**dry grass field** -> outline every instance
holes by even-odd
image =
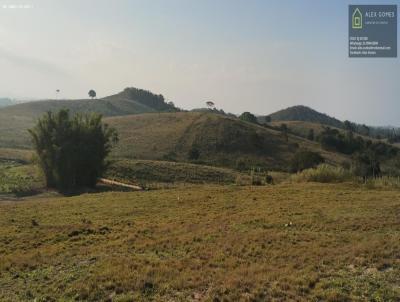
[[[315,184],[310,183],[255,187],[193,185],[173,189],[142,192],[113,192],[97,194],[87,194],[75,197],[39,198],[21,202],[1,202],[0,209],[0,301],[9,301],[158,301],[398,301],[400,294],[400,195],[398,190],[370,190],[349,184]]]

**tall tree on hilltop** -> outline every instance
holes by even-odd
[[[89,97],[93,98],[92,99],[96,97],[96,93],[93,89],[88,92]]]

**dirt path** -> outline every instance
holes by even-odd
[[[135,190],[143,190],[143,188],[139,186],[135,185],[134,185],[123,183],[116,181],[108,179],[102,178],[98,180],[100,181],[98,182],[109,185],[113,185],[122,187],[129,188]]]

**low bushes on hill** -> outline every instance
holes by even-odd
[[[372,188],[391,188],[400,189],[400,177],[383,176],[381,177],[367,179],[365,183],[367,187]]]
[[[291,180],[297,182],[311,182],[332,183],[343,182],[352,180],[354,177],[350,170],[345,169],[340,167],[336,167],[326,164],[322,164],[314,168],[307,169],[299,173],[292,175]]]
[[[207,183],[230,184],[235,183],[235,179],[240,175],[248,184],[250,177],[248,176],[229,169],[194,164],[162,161],[138,160],[117,160],[112,162],[107,171],[106,177],[117,180],[122,182],[135,183],[147,186],[157,183]]]
[[[306,150],[298,150],[300,151],[296,152],[290,163],[290,168],[291,172],[296,172],[303,171],[303,170],[315,167],[324,162],[323,158],[319,153]]]

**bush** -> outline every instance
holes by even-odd
[[[371,178],[367,180],[366,180],[365,184],[370,188],[391,188],[400,189],[400,177],[393,177],[385,176],[383,177]]]
[[[318,153],[310,151],[305,150],[301,150],[296,153],[292,159],[290,163],[290,168],[291,172],[298,172],[307,169],[315,167],[324,162],[324,160],[322,156]]]
[[[16,193],[27,192],[31,190],[32,184],[32,177],[24,175],[21,175],[17,173],[10,171],[5,170],[0,167],[0,193]]]
[[[239,118],[240,120],[252,123],[258,124],[258,121],[256,116],[249,112],[245,112],[243,113],[239,116]]]
[[[112,143],[117,141],[117,136],[115,130],[110,128],[101,122],[102,117],[98,114],[78,114],[71,118],[68,110],[62,110],[55,114],[51,112],[46,113],[37,123],[35,127],[29,131],[31,135],[35,150],[38,156],[39,164],[44,174],[47,187],[55,188],[63,192],[68,192],[80,187],[92,187],[96,185],[97,180],[105,170],[107,164],[104,160],[111,150]]]
[[[199,159],[200,155],[200,152],[197,147],[193,146],[192,147],[189,151],[188,154],[188,159],[191,160],[195,160]]]
[[[291,176],[292,181],[299,182],[312,182],[331,183],[335,183],[349,181],[354,178],[352,173],[348,170],[346,170],[340,167],[334,167],[326,164],[322,164],[315,168],[307,169],[301,172]]]

